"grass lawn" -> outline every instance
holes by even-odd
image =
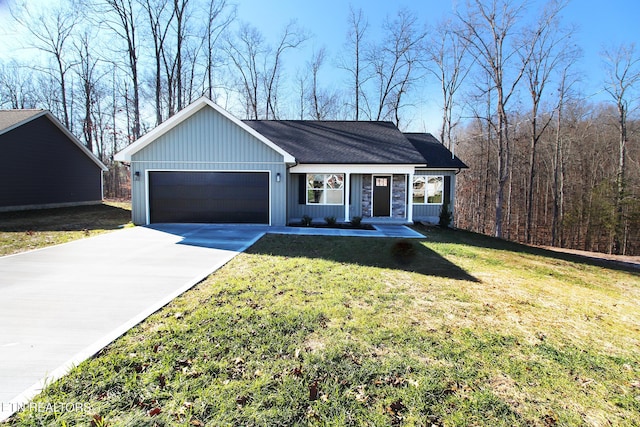
[[[247,251],[50,387],[33,401],[37,405],[14,416],[10,425],[163,426],[282,426],[301,425],[440,426],[471,425],[504,426],[640,426],[640,274],[606,267],[579,258],[533,249],[466,232],[423,229],[428,238],[410,243],[389,239],[267,235]],[[82,403],[81,411],[47,410],[63,403]]]
[[[73,207],[13,212],[0,212],[0,256],[7,255],[67,242],[85,237],[91,236],[122,227],[131,222],[131,212],[130,203],[118,202],[105,202],[101,204]]]

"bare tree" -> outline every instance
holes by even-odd
[[[176,48],[175,59],[176,81],[177,111],[180,111],[183,107],[183,101],[185,97],[185,94],[183,86],[183,67],[182,63],[183,57],[183,47],[187,38],[186,29],[188,16],[187,11],[189,0],[173,0],[175,21],[176,25],[175,36],[176,34]]]
[[[307,91],[308,69],[297,70],[296,77],[296,87],[298,103],[299,120],[304,120],[306,112],[306,97]]]
[[[324,47],[313,54],[312,60],[308,64],[311,73],[312,79],[310,94],[310,99],[311,97],[313,115],[316,120],[322,120],[323,114],[319,99],[320,97],[318,85],[318,72],[325,59],[326,51]]]
[[[218,46],[219,39],[223,35],[235,18],[236,14],[236,7],[227,5],[227,0],[212,0],[208,2],[208,7],[206,13],[207,19],[206,20],[204,37],[206,61],[205,68],[205,76],[206,80],[204,88],[209,99],[213,99],[213,89],[215,85],[213,75],[214,70],[219,62],[223,62],[216,53]]]
[[[566,171],[566,165],[563,129],[565,105],[567,101],[573,81],[570,80],[569,70],[572,64],[568,63],[563,68],[560,77],[560,81],[558,89],[558,99],[555,126],[555,144],[553,148],[553,185],[552,183],[553,192],[552,229],[551,243],[554,247],[561,245],[563,239],[562,226],[564,216],[565,196],[565,191],[564,186]]]
[[[477,63],[490,78],[495,95],[497,122],[494,127],[497,139],[497,162],[498,186],[495,197],[495,223],[494,232],[496,237],[503,237],[503,208],[506,184],[509,178],[509,166],[511,162],[512,150],[509,132],[509,117],[507,107],[516,92],[516,88],[523,76],[531,55],[531,41],[525,43],[523,39],[515,36],[520,21],[525,8],[525,4],[516,4],[509,0],[493,0],[484,2],[480,0],[473,0],[468,3],[465,16],[461,13],[456,14],[464,28],[458,34],[468,42],[470,51]],[[537,31],[533,37],[538,37]]]
[[[527,243],[532,243],[533,237],[532,232],[534,211],[534,182],[536,178],[537,166],[537,154],[539,142],[547,128],[552,123],[553,113],[541,117],[540,110],[544,95],[546,95],[546,89],[559,65],[567,61],[574,61],[578,54],[568,43],[572,34],[571,30],[560,28],[557,16],[565,5],[566,1],[556,0],[547,5],[537,25],[526,31],[523,37],[531,43],[531,47],[520,52],[521,55],[529,55],[529,58],[522,56],[522,61],[525,66],[525,81],[531,97],[531,111],[529,120],[530,130],[529,140],[528,181],[527,187],[525,237]]]
[[[132,139],[137,139],[140,135],[141,126],[140,111],[140,104],[139,63],[139,48],[137,30],[137,11],[134,5],[134,0],[103,0],[107,8],[107,12],[114,15],[114,19],[109,17],[104,21],[114,33],[125,42],[128,61],[128,67],[131,73],[132,87],[132,103],[133,122],[129,127]],[[126,99],[127,107],[130,99]],[[128,97],[129,91],[125,91]]]
[[[638,90],[640,83],[640,58],[635,50],[635,44],[623,45],[615,49],[605,50],[603,56],[606,62],[607,79],[605,89],[616,104],[618,131],[618,155],[616,179],[616,224],[614,238],[614,252],[618,254],[624,254],[627,248],[624,243],[625,231],[624,205],[626,194],[626,179],[628,135],[628,113],[636,106],[631,104],[634,92]]]
[[[259,61],[266,51],[264,44],[264,38],[258,29],[244,22],[239,29],[235,38],[228,38],[226,44],[225,49],[234,66],[240,77],[241,94],[243,98],[246,117],[252,119],[259,119],[258,106],[258,92],[261,76],[261,72],[259,68]]]
[[[0,64],[0,106],[8,105],[9,108],[14,109],[36,108],[38,101],[38,89],[35,83],[33,74],[14,60],[6,64]]]
[[[78,64],[74,69],[80,81],[84,112],[82,120],[82,131],[86,146],[90,151],[94,150],[93,138],[94,134],[94,128],[93,119],[94,115],[93,106],[97,103],[96,84],[99,77],[96,69],[98,65],[98,60],[93,54],[90,45],[95,36],[87,31],[78,37],[78,39],[74,46],[78,56]]]
[[[163,52],[167,36],[174,13],[173,9],[168,8],[168,0],[144,0],[142,5],[147,13],[149,21],[149,27],[151,34],[153,43],[155,72],[154,73],[154,87],[155,105],[156,125],[160,124],[163,120],[162,105],[162,66]]]
[[[403,107],[402,100],[416,79],[415,70],[419,55],[422,50],[422,44],[426,37],[426,31],[417,28],[418,24],[417,16],[407,9],[400,9],[394,19],[387,18],[383,26],[385,37],[381,45],[371,47],[368,54],[368,60],[372,67],[376,81],[376,94],[377,102],[373,116],[376,120],[393,119],[398,126],[400,121],[399,110]]]
[[[24,3],[20,13],[13,9],[13,18],[24,27],[33,38],[32,46],[52,56],[55,64],[56,69],[42,68],[40,70],[51,75],[57,81],[60,88],[60,98],[63,122],[67,128],[71,128],[69,108],[67,96],[67,74],[74,64],[67,56],[67,44],[70,42],[80,17],[73,10],[74,5],[62,3],[50,10],[42,10],[35,12]],[[39,24],[34,25],[35,21]]]
[[[283,63],[283,56],[286,51],[300,46],[308,37],[293,21],[286,26],[281,34],[276,47],[272,48],[266,44],[263,36],[258,29],[246,23],[242,24],[235,38],[228,38],[225,49],[235,69],[240,75],[240,91],[243,97],[246,116],[252,119],[267,118],[277,118],[277,105],[280,79]],[[264,102],[264,113],[260,113]]]
[[[364,16],[362,9],[355,10],[350,6],[348,21],[349,25],[345,47],[349,53],[340,57],[338,66],[348,72],[349,76],[349,85],[353,94],[353,116],[356,121],[360,120],[361,108],[361,99],[363,95],[363,86],[370,77],[366,75],[367,63],[363,60],[364,44],[365,38],[368,28],[368,22]]]
[[[311,86],[309,89],[307,97],[309,101],[313,119],[318,120],[326,120],[335,117],[337,109],[338,97],[337,93],[322,88],[319,83],[319,72],[326,58],[326,50],[324,47],[313,53],[311,61],[307,63],[308,69],[308,74],[311,78]],[[301,85],[304,83],[301,79]]]
[[[265,59],[265,69],[263,74],[265,82],[264,87],[266,100],[265,102],[266,106],[265,119],[276,118],[277,114],[278,84],[282,66],[283,54],[288,50],[298,47],[308,39],[308,35],[301,29],[297,25],[295,21],[291,21],[285,27],[281,34],[278,44],[275,49],[269,49]]]
[[[440,140],[448,149],[452,151],[452,132],[459,122],[458,118],[454,119],[454,110],[456,106],[455,98],[457,93],[471,69],[468,59],[468,41],[460,36],[451,21],[444,21],[438,25],[427,45],[427,62],[424,67],[433,74],[440,84],[442,96],[442,121],[440,133]]]

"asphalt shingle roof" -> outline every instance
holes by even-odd
[[[34,116],[40,114],[44,110],[37,110],[29,109],[27,110],[0,110],[0,132]]]
[[[468,166],[457,157],[453,156],[451,152],[432,135],[428,133],[404,133],[405,136],[416,149],[416,150],[420,152],[426,161],[428,168],[468,168]]]
[[[294,156],[299,163],[316,164],[425,164],[425,160],[397,127],[390,122],[360,121],[322,121],[268,120],[247,120],[243,122]]]

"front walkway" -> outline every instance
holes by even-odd
[[[318,227],[269,227],[268,232],[276,234],[314,235],[325,236],[341,236],[364,237],[420,238],[425,238],[425,236],[403,225],[384,225],[378,224],[373,226],[376,230],[352,229],[337,229]]]

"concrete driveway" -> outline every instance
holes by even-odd
[[[250,246],[266,232],[266,226],[224,226],[193,224],[171,224],[148,227],[136,227],[35,251],[0,258],[0,421],[4,420],[39,392],[44,384],[63,376],[73,366],[90,357],[116,338],[210,274]]]

